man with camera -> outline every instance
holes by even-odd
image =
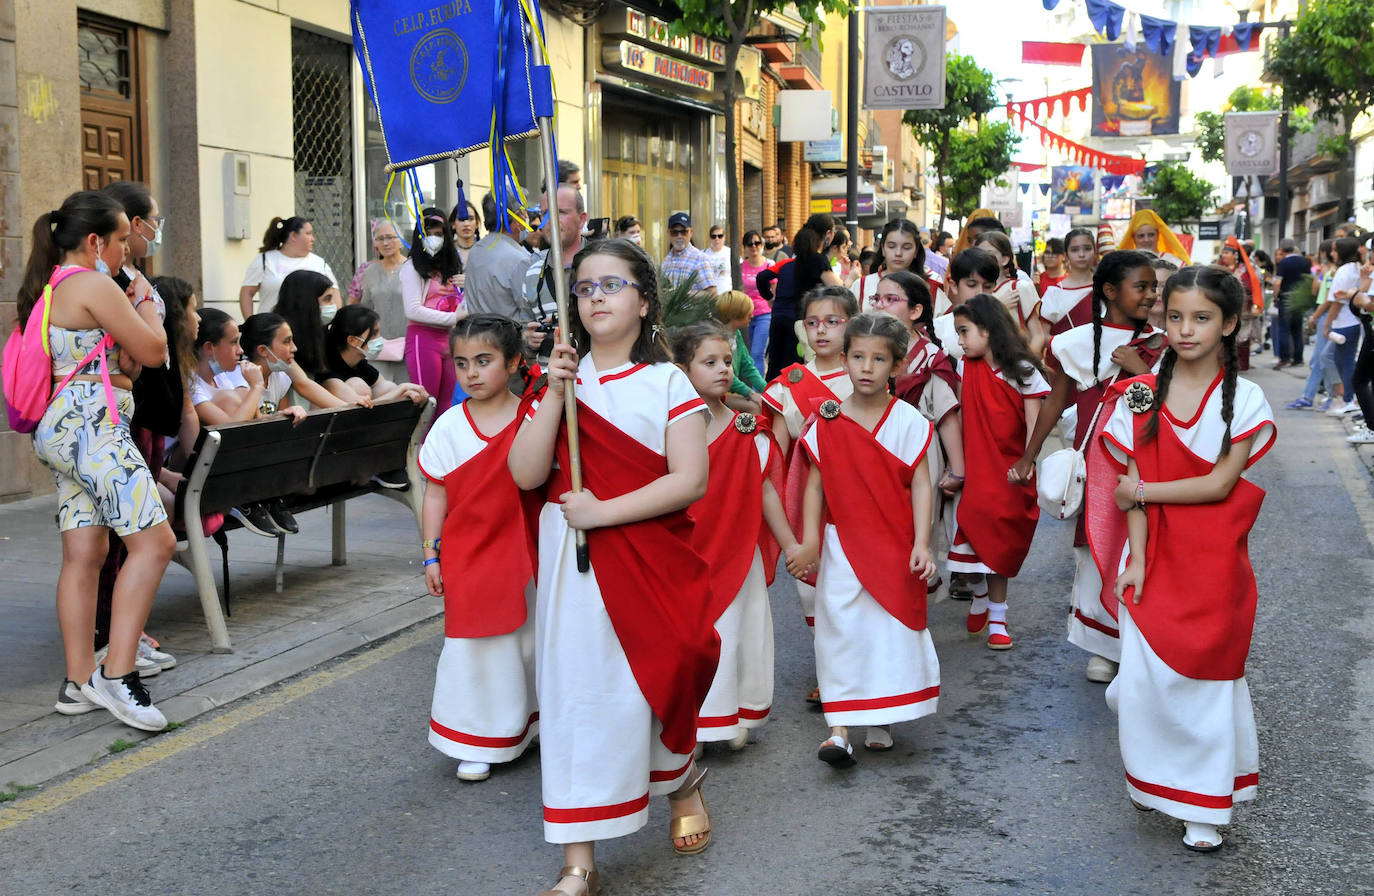
[[[526,344],[541,364],[546,364],[553,345],[552,332],[557,325],[555,296],[547,248],[534,253],[527,265],[520,304],[522,313],[515,318],[526,323]],[[583,231],[588,219],[584,198],[580,190],[567,183],[558,185],[557,195],[558,230],[562,255],[563,270],[561,274],[565,279],[569,276],[573,260],[584,244]],[[542,217],[549,213],[549,200],[547,194],[541,200]]]

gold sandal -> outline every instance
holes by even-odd
[[[569,865],[562,868],[559,873],[559,881],[566,877],[573,877],[581,879],[585,885],[585,896],[599,896],[600,891],[598,871],[591,870],[578,866]],[[569,896],[563,890],[551,889],[542,892],[538,896]]]
[[[678,855],[693,855],[701,853],[709,846],[711,839],[711,824],[703,794],[701,793],[702,813],[672,818],[670,825],[670,840],[674,841],[701,834],[699,840],[689,846],[680,847],[674,842],[673,847]],[[699,791],[710,769],[697,770],[678,790],[668,795],[669,799],[674,801],[684,799]]]

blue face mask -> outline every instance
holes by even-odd
[[[338,309],[337,305],[320,305],[320,312],[322,324],[327,325],[333,320],[337,313]]]
[[[375,360],[381,353],[385,345],[385,341],[382,337],[378,336],[367,342],[364,351],[365,356],[367,360]]]
[[[95,270],[100,273],[107,275],[111,275],[111,269],[101,256],[104,250],[104,246],[98,239],[96,247],[96,253]]]
[[[217,376],[226,372],[213,356],[209,360],[209,366],[213,375]]]
[[[269,349],[264,349],[270,358],[268,366],[270,371],[276,373],[285,373],[291,370],[291,363],[282,361],[276,357],[274,353]]]

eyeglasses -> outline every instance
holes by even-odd
[[[577,281],[572,284],[572,291],[578,298],[591,298],[598,288],[606,296],[616,295],[626,287],[641,288],[639,284],[614,275],[607,275],[596,280],[586,279]]]
[[[847,323],[850,318],[832,315],[822,318],[811,317],[804,320],[805,328],[814,330],[820,328],[832,329],[837,328]]]
[[[670,228],[668,232],[669,234],[674,236],[685,235],[687,232],[687,230],[683,228]]]
[[[713,233],[709,235],[711,239],[724,239],[725,234],[721,233]]]
[[[763,242],[760,240],[754,240],[752,241],[748,241],[743,244],[747,247],[755,247],[762,246]]]
[[[394,235],[379,235],[374,237],[374,242],[389,242],[398,240],[398,237]]]
[[[895,294],[875,294],[873,298],[873,304],[883,306],[904,305],[908,304],[908,300],[905,295]]]

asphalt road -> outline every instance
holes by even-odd
[[[772,590],[779,653],[774,717],[743,753],[707,752],[714,844],[700,858],[676,858],[667,843],[667,801],[655,800],[647,829],[600,846],[597,860],[610,894],[1207,894],[1374,893],[1370,865],[1374,670],[1367,594],[1374,566],[1366,533],[1374,518],[1367,476],[1326,419],[1280,410],[1280,442],[1252,475],[1270,493],[1250,545],[1260,584],[1260,612],[1249,669],[1261,737],[1261,798],[1239,809],[1221,853],[1196,856],[1180,846],[1181,824],[1132,809],[1125,796],[1113,718],[1098,686],[1082,677],[1086,656],[1064,640],[1065,610],[1072,568],[1069,525],[1043,521],[1030,559],[1010,594],[1015,650],[999,654],[963,637],[964,603],[941,600],[929,614],[944,674],[938,715],[895,728],[897,748],[884,756],[858,750],[859,766],[839,773],[814,759],[826,727],[801,699],[812,684],[810,645],[789,583]],[[0,807],[0,893],[267,894],[532,894],[551,884],[562,855],[542,841],[537,751],[475,786],[455,780],[453,763],[426,745],[426,722],[441,629],[431,623],[212,714]]]

